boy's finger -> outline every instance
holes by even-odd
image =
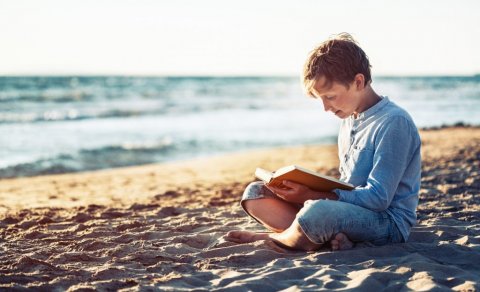
[[[294,195],[295,195],[295,191],[291,189],[285,190],[287,189],[283,189],[278,192],[281,193],[282,196],[286,197],[290,197]]]
[[[282,195],[282,191],[284,191],[280,188],[275,187],[271,186],[270,186],[266,188],[270,189],[269,190],[275,194],[280,195]]]
[[[273,192],[276,192],[277,190],[277,188],[273,186],[266,186],[267,188]]]
[[[272,190],[273,192],[277,194],[283,194],[284,190],[280,188],[276,187],[273,189]]]
[[[285,180],[283,180],[282,183],[283,184],[290,187],[295,187],[299,185],[301,184],[299,184],[291,181]]]

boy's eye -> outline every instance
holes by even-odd
[[[333,99],[335,97],[333,96],[326,96],[326,99],[329,100]]]

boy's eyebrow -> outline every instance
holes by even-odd
[[[319,98],[326,97],[328,96],[330,92],[328,91],[321,93],[321,94],[315,90],[313,91],[312,91],[316,97],[321,97]]]
[[[318,92],[315,88],[316,87],[312,88],[312,93],[313,93],[318,97],[326,97],[326,96],[331,94],[331,91],[333,87],[331,84],[330,86],[327,87],[329,88],[324,88],[323,92],[321,93]]]

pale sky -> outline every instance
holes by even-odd
[[[480,1],[476,0],[408,0],[398,1],[376,0],[369,1],[271,0],[243,0],[239,1],[219,0],[131,0],[0,0],[0,75],[61,75],[65,74],[84,75],[261,75],[299,75],[306,56],[312,48],[333,33],[348,32],[355,37],[370,58],[374,75],[468,75],[480,73]]]

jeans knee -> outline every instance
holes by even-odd
[[[260,181],[253,181],[255,182],[251,182],[246,188],[247,189],[251,188],[262,187],[264,186],[264,182]]]
[[[306,235],[310,238],[312,242],[319,243],[323,243],[329,241],[339,230],[342,220],[344,220],[342,213],[343,213],[337,201],[317,200],[310,201],[307,201],[297,216],[297,219],[302,227]]]
[[[307,216],[311,215],[312,216],[317,216],[321,214],[322,217],[334,218],[335,217],[341,213],[341,210],[339,210],[338,202],[334,201],[326,200],[312,200],[306,202],[304,208],[303,208],[301,213],[304,213],[306,217]]]
[[[262,190],[264,187],[264,183],[260,181],[255,181],[257,182],[253,182],[248,185],[243,193],[242,200],[254,199],[257,198],[263,194]]]

